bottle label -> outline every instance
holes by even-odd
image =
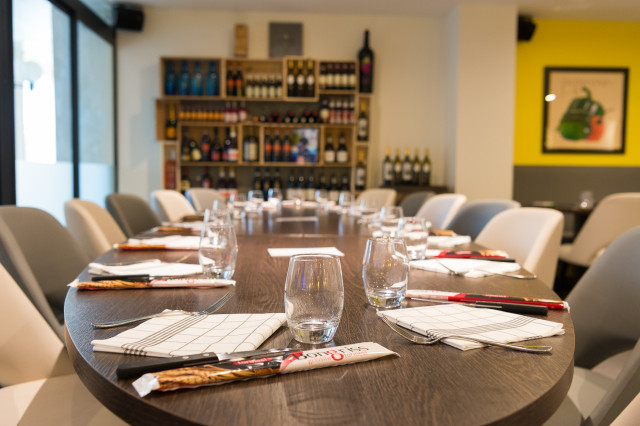
[[[334,163],[336,160],[336,155],[335,151],[331,150],[327,150],[326,152],[325,150],[325,163]]]
[[[360,118],[358,121],[358,137],[360,140],[364,140],[368,139],[368,133],[367,128],[368,128],[367,124],[367,119],[365,118]]]
[[[238,150],[234,148],[229,148],[227,152],[227,161],[232,162],[237,162],[238,160]]]
[[[358,168],[356,171],[356,186],[360,187],[364,187],[365,186],[366,174],[366,170],[363,168]]]
[[[383,180],[386,182],[391,182],[393,179],[393,167],[391,163],[385,163],[383,166]]]
[[[425,175],[426,174],[430,173],[431,169],[431,165],[428,163],[426,163],[422,165],[422,171]]]
[[[337,162],[341,163],[345,163],[348,162],[348,152],[346,151],[338,151],[337,154]]]
[[[402,168],[402,180],[405,181],[411,181],[412,177],[412,168],[410,163],[405,163]]]
[[[418,163],[419,164],[414,164],[413,169],[414,174],[416,175],[420,173],[421,169],[421,165]]]

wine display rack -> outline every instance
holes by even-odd
[[[205,168],[213,169],[211,174],[215,176],[219,167],[232,167],[248,176],[255,167],[278,168],[293,174],[299,169],[324,171],[333,169],[338,174],[348,174],[351,190],[355,191],[355,169],[361,151],[369,177],[368,160],[369,155],[372,95],[358,93],[357,61],[323,60],[304,57],[285,57],[281,59],[260,59],[193,57],[161,57],[160,62],[160,98],[155,101],[156,139],[163,143],[164,188],[180,188],[180,178],[185,172],[198,187],[196,178]],[[297,161],[271,161],[265,154],[265,135],[277,129],[281,134],[287,132],[295,136],[298,143],[308,131],[316,141],[314,154]],[[211,161],[207,158],[197,160],[181,158],[183,147],[192,139],[199,144],[205,130],[210,137],[217,133],[220,144],[231,129],[235,130],[237,161]],[[338,139],[343,136],[348,157],[347,162],[326,164],[324,160],[325,143],[328,135],[332,136],[335,150],[338,146]],[[201,75],[203,94],[179,93],[180,78],[184,66],[191,79],[198,65]],[[258,159],[254,161],[246,161],[243,142],[249,133],[257,138]],[[291,87],[291,79],[287,79],[292,63],[297,70],[302,65],[305,74],[294,82],[296,90]],[[242,87],[227,82],[227,72],[237,73],[238,68],[242,70]],[[362,109],[363,105],[367,116],[367,138],[359,137]],[[212,63],[217,73],[217,85],[212,95],[208,75]],[[173,91],[169,94],[166,77],[170,68],[175,75]],[[249,179],[238,179],[238,191],[248,191]],[[330,118],[325,116],[324,106],[333,105]],[[175,162],[169,175],[167,165],[170,161]],[[173,129],[168,131],[169,120]]]

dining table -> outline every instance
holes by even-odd
[[[371,227],[359,218],[326,209],[296,206],[244,215],[234,220],[239,249],[232,290],[234,295],[216,314],[284,312],[284,287],[289,257],[270,257],[267,248],[335,247],[345,255],[340,257],[344,286],[344,309],[334,340],[322,345],[307,345],[296,342],[285,324],[266,340],[259,348],[301,348],[331,347],[366,342],[375,342],[392,351],[394,355],[365,362],[190,389],[151,393],[141,398],[132,385],[133,379],[120,379],[115,375],[118,365],[141,360],[141,356],[93,351],[91,341],[115,336],[136,324],[110,329],[95,329],[92,323],[149,314],[168,309],[199,311],[223,296],[230,288],[171,288],[83,291],[72,288],[68,291],[64,309],[66,347],[79,377],[93,395],[109,409],[130,424],[293,425],[365,424],[370,425],[474,425],[497,424],[540,425],[553,414],[565,398],[573,377],[574,331],[569,310],[549,310],[548,315],[540,318],[563,324],[564,334],[535,340],[529,344],[553,346],[553,351],[544,354],[526,353],[495,347],[486,347],[463,351],[446,344],[416,345],[395,333],[378,317],[378,310],[367,303],[362,276],[362,263],[367,239],[371,237]],[[408,288],[558,299],[553,290],[537,279],[527,280],[495,275],[478,278],[451,275],[411,268]],[[113,249],[95,260],[104,263],[128,262],[152,258],[170,262],[198,263],[197,251],[164,250],[128,251]],[[400,309],[428,306],[430,302],[405,299]],[[81,282],[90,279],[86,268],[78,277]],[[472,242],[455,248],[479,248]],[[149,231],[140,237],[158,236],[158,232]]]

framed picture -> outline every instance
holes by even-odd
[[[546,67],[545,75],[543,133],[543,152],[564,153],[623,153],[625,148],[625,132],[628,68],[566,68]]]

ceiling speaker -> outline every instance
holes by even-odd
[[[143,26],[144,19],[144,15],[142,10],[139,6],[126,4],[117,4],[115,8],[115,27],[119,29],[135,31],[141,31]]]
[[[536,25],[529,16],[519,16],[518,19],[517,33],[518,41],[530,41],[536,29]]]

